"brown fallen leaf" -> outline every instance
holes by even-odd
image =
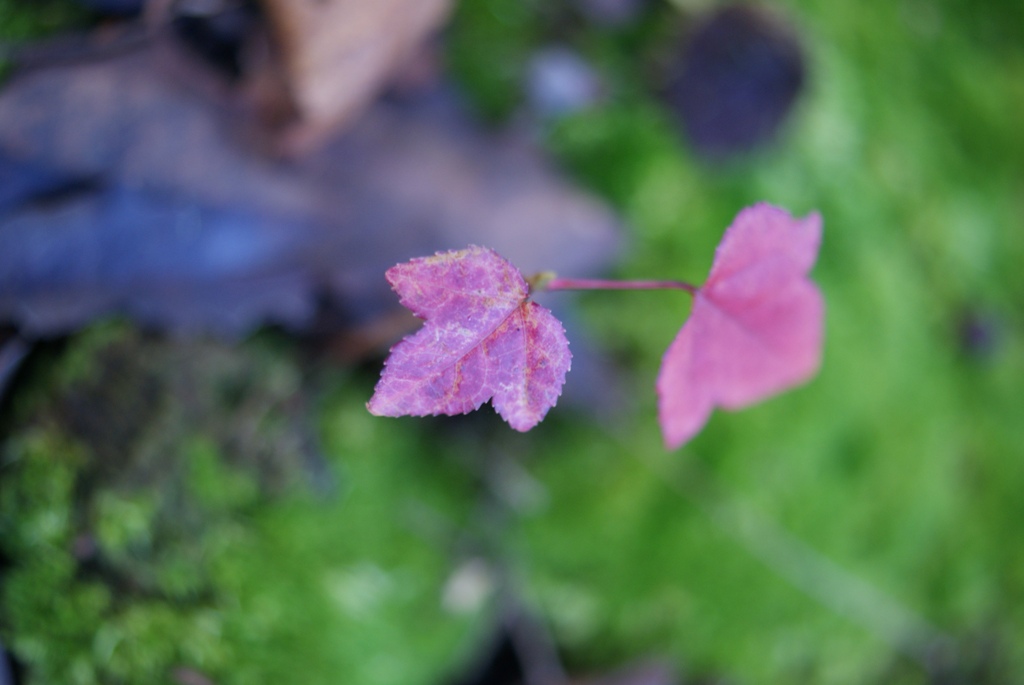
[[[308,148],[310,139],[322,139],[324,131],[349,124],[368,106],[388,81],[419,48],[429,34],[438,29],[447,16],[451,6],[450,0],[335,0],[261,0],[285,71],[286,87],[299,118],[290,134],[294,145]]]

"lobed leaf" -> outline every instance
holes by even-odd
[[[706,283],[696,293],[692,313],[664,355],[657,382],[659,421],[667,447],[677,449],[700,431],[715,406],[731,410],[745,407],[812,378],[821,364],[824,306],[819,289],[806,277],[817,257],[821,236],[821,218],[815,213],[797,220],[782,209],[761,203],[741,211],[723,237]]]
[[[424,327],[395,346],[388,357],[384,371],[367,406],[371,413],[382,416],[461,414],[473,411],[489,400],[500,415],[516,430],[526,431],[534,427],[557,401],[572,359],[562,326],[550,311],[529,300],[529,287],[519,271],[490,248],[472,247],[416,259],[390,268],[385,276],[406,307],[425,321]]]

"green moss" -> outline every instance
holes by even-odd
[[[542,25],[536,14],[537,2],[517,2],[513,0],[479,0],[459,3],[456,10],[456,22],[463,23],[472,28],[453,33],[448,49],[449,60],[453,69],[464,83],[469,84],[476,96],[474,101],[479,111],[488,118],[499,119],[508,116],[520,102],[529,50],[537,42]]]
[[[442,590],[452,562],[447,544],[415,528],[420,508],[455,530],[466,513],[465,480],[450,469],[433,468],[416,449],[415,433],[396,433],[366,414],[360,389],[348,389],[343,378],[324,408],[328,426],[324,457],[309,451],[308,418],[293,411],[300,388],[297,369],[284,349],[257,342],[236,350],[208,343],[173,343],[148,340],[127,327],[100,327],[76,337],[42,377],[51,392],[28,393],[36,401],[21,407],[12,435],[3,442],[3,477],[0,481],[0,550],[9,562],[0,596],[0,636],[26,668],[30,683],[89,683],[174,682],[178,669],[191,669],[223,683],[286,682],[300,675],[302,682],[431,682],[463,654],[478,614],[453,613],[442,606]]]

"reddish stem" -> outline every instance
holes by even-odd
[[[631,280],[621,281],[617,280],[560,278],[556,277],[549,280],[543,285],[543,289],[551,291],[562,290],[652,290],[669,289],[684,290],[695,296],[699,288],[687,282],[667,280]]]

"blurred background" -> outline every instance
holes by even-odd
[[[1024,129],[1024,6],[1015,0],[846,3],[788,0],[724,4],[706,0],[0,0],[0,684],[173,683],[179,685],[286,682],[421,685],[916,684],[1024,682]],[[813,274],[827,301],[826,345],[822,372],[807,385],[740,413],[717,412],[701,435],[675,453],[663,449],[653,386],[661,356],[689,312],[680,292],[624,292],[542,296],[565,322],[575,358],[561,402],[529,434],[514,433],[487,407],[467,417],[380,419],[365,411],[388,347],[415,327],[382,275],[397,261],[474,243],[493,247],[528,273],[703,280],[723,231],[741,208],[762,200],[825,219],[822,252]]]

